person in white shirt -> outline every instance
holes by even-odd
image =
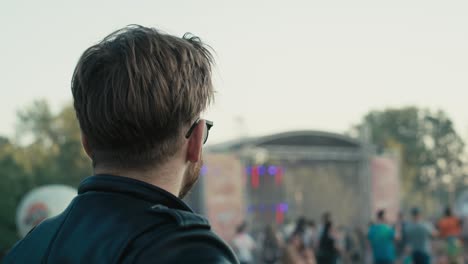
[[[234,249],[241,264],[249,264],[254,263],[253,251],[256,249],[256,244],[254,240],[247,232],[247,225],[245,222],[237,227],[237,232],[232,241],[232,245]]]

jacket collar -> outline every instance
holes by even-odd
[[[78,189],[78,195],[93,191],[100,192],[105,192],[118,193],[138,198],[154,204],[159,204],[169,208],[192,212],[192,209],[183,201],[172,194],[154,185],[134,179],[126,177],[101,174],[100,174],[86,178],[82,181]]]

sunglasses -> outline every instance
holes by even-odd
[[[213,122],[208,120],[205,120],[206,129],[204,129],[203,139],[203,143],[204,145],[207,141],[209,135],[209,131],[213,125]],[[191,135],[202,119],[198,118],[191,126],[187,133],[186,132],[185,138],[188,139]]]

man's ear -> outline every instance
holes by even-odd
[[[201,159],[202,149],[203,144],[204,130],[206,125],[204,120],[200,120],[199,122],[193,131],[189,139],[188,138],[187,157],[187,161],[189,161],[193,163],[197,162]]]
[[[82,145],[86,153],[90,159],[93,159],[93,154],[88,142],[88,141],[85,135],[83,134],[81,134],[81,139]]]

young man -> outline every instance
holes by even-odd
[[[451,208],[448,205],[445,210],[444,215],[438,222],[437,227],[438,228],[440,237],[445,240],[446,248],[446,253],[449,259],[450,263],[454,263],[461,262],[462,250],[461,242],[462,230],[462,221],[458,217],[454,215]]]
[[[193,36],[176,37],[159,32],[155,29],[138,26],[130,26],[111,34],[102,41],[86,50],[80,59],[73,74],[72,89],[76,114],[81,128],[83,146],[92,160],[95,175],[84,180],[79,187],[78,195],[61,215],[43,222],[13,248],[5,259],[5,263],[238,263],[231,249],[211,231],[208,221],[195,213],[181,200],[197,180],[202,162],[202,147],[206,140],[212,123],[199,117],[213,98],[211,75],[212,56],[199,39]]]
[[[435,229],[430,224],[423,221],[420,212],[418,208],[411,209],[412,221],[406,224],[404,231],[406,238],[406,244],[409,248],[411,250],[412,260],[414,264],[431,264],[431,238],[436,235]]]
[[[380,209],[377,213],[377,222],[370,226],[368,233],[368,238],[372,248],[374,260],[374,264],[391,264],[395,262],[396,256],[394,242],[395,244],[396,235],[395,231],[391,226],[387,224],[385,217],[385,211]]]
[[[406,249],[405,251],[406,243],[406,237],[404,231],[406,227],[407,223],[404,213],[400,211],[397,217],[397,221],[394,226],[395,230],[400,230],[401,235],[399,240],[395,243],[397,258],[402,261],[406,257]]]
[[[234,237],[232,243],[233,248],[237,254],[240,264],[250,264],[254,263],[254,256],[253,252],[257,247],[255,242],[251,235],[247,231],[247,224],[248,223],[244,222],[238,226]]]

